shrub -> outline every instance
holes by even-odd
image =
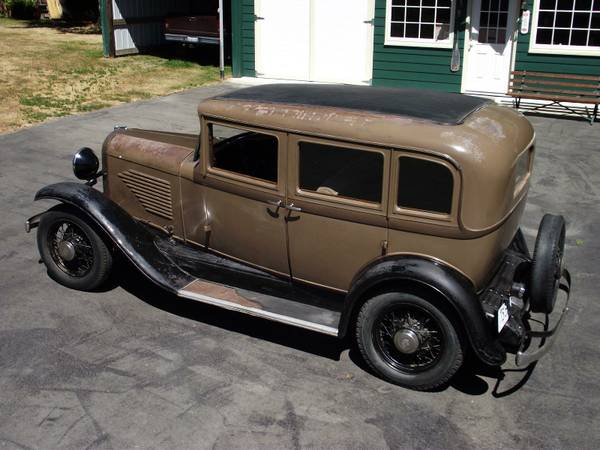
[[[4,8],[9,15],[14,18],[21,19],[34,19],[36,12],[36,0],[3,0]]]

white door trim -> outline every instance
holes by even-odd
[[[467,76],[469,68],[469,50],[472,30],[471,23],[473,8],[473,2],[482,0],[468,0],[467,5],[467,10],[469,13],[465,20],[465,36],[463,50],[463,63],[461,79],[461,93],[467,93],[466,85],[467,83]],[[519,12],[520,0],[509,0],[513,3],[515,10],[515,20],[513,32],[511,38],[511,54],[509,71],[514,71],[517,50],[520,17]],[[506,97],[505,93],[503,94],[495,94],[495,96],[502,97]],[[471,93],[476,93],[473,91],[468,91]],[[489,92],[487,95],[491,95]]]

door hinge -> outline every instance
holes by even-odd
[[[387,254],[388,248],[388,241],[386,240],[382,240],[381,242],[382,256],[384,256]]]

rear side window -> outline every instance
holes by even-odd
[[[359,200],[377,203],[381,203],[384,156],[380,153],[306,142],[299,142],[299,186],[302,190],[315,192],[326,195]]]
[[[442,164],[427,160],[409,157],[399,157],[399,178],[397,201],[398,207],[414,209],[437,213],[450,214],[452,206],[453,188],[453,176],[450,170]]]
[[[215,168],[273,183],[277,183],[278,153],[278,141],[276,137],[269,135],[252,131],[243,130],[215,124],[209,124],[211,155],[210,166]]]

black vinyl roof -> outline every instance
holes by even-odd
[[[454,125],[462,123],[468,115],[482,107],[490,100],[471,96],[417,89],[340,85],[312,84],[271,84],[246,88],[216,97],[218,99],[225,99],[282,104],[290,104],[328,107],[362,111],[421,119],[443,124]]]

